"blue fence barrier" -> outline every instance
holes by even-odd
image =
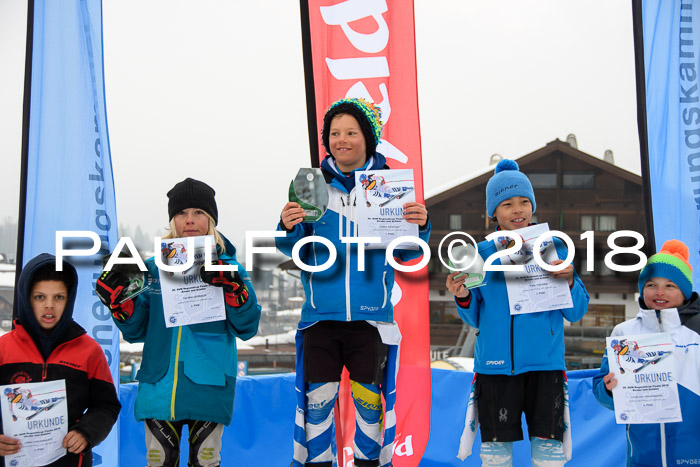
[[[223,432],[222,465],[255,466],[288,466],[292,456],[292,440],[295,406],[294,374],[264,376],[238,377],[233,422]],[[615,423],[614,414],[597,403],[591,391],[591,381],[597,370],[568,371],[573,445],[573,458],[566,466],[625,465],[625,428]],[[467,407],[468,391],[473,377],[472,373],[432,369],[431,437],[420,465],[425,467],[482,465],[478,456],[480,439],[477,435],[472,456],[463,462],[456,457]],[[120,389],[123,407],[121,415],[120,446],[121,466],[145,465],[144,424],[133,419],[133,407],[137,390],[137,384],[123,384]],[[529,465],[530,452],[529,441],[514,443],[514,465]],[[183,442],[182,465],[187,465],[187,443]]]

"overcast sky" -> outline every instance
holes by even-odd
[[[220,230],[238,244],[242,244],[245,230],[273,230],[286,199],[288,186],[298,167],[309,165],[309,158],[298,0],[261,1],[223,0],[103,0],[106,95],[119,224],[141,226],[149,235],[161,234],[168,221],[166,191],[188,175],[208,182],[217,192]],[[493,1],[489,0],[415,0],[415,13],[419,103],[425,188],[427,192],[486,165],[494,152],[514,159],[574,132],[580,150],[601,158],[607,148],[613,150],[617,166],[640,174],[639,147],[637,129],[631,3],[606,0]],[[26,14],[26,1],[0,0],[0,220],[17,220]]]

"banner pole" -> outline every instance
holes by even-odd
[[[307,110],[307,120],[309,136],[309,143],[311,167],[320,167],[319,140],[319,134],[316,119],[316,103],[311,42],[309,11],[309,7],[308,0],[300,0],[302,47],[304,67],[305,83]]]
[[[642,0],[632,0],[633,29],[634,41],[635,69],[637,104],[637,119],[640,148],[640,152],[644,206],[645,210],[646,230],[647,241],[644,248],[647,256],[653,255],[656,251],[653,217],[650,176],[648,134],[647,130],[646,87],[644,55],[643,30]]]
[[[32,68],[33,50],[34,0],[28,0],[27,7],[26,47],[24,85],[22,129],[19,199],[17,246],[15,258],[15,280],[13,306],[13,320],[17,317],[18,295],[18,282],[23,263],[23,255],[25,230],[26,198],[28,163],[29,129],[30,121]]]

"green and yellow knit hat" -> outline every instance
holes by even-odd
[[[338,115],[343,114],[348,114],[352,116],[357,120],[364,137],[367,151],[367,157],[374,155],[376,151],[376,147],[380,144],[383,127],[381,110],[379,106],[362,98],[344,98],[333,103],[327,110],[324,117],[322,132],[322,141],[328,155],[332,154],[331,153],[329,141],[330,134],[330,125],[333,118]]]
[[[640,294],[642,294],[645,283],[651,278],[656,277],[661,277],[673,282],[677,285],[687,301],[691,296],[693,291],[692,268],[688,262],[689,254],[689,249],[684,243],[678,240],[668,240],[663,245],[662,249],[656,254],[650,257],[640,274],[638,285]]]

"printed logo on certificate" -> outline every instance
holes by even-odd
[[[382,242],[365,244],[367,249],[377,249],[386,248],[391,241],[402,236],[411,236],[418,237],[418,225],[409,223],[403,218],[403,205],[408,202],[415,202],[415,191],[413,169],[395,169],[389,170],[359,171],[355,172],[358,233],[360,237],[379,237]],[[404,249],[418,249],[419,245],[412,243],[402,243],[398,247]]]
[[[168,239],[163,239],[161,245],[161,255],[163,263],[169,266],[184,266],[184,270],[180,272],[168,272],[161,269],[159,272],[166,327],[172,327],[218,321],[226,318],[226,313],[222,288],[212,286],[202,281],[200,275],[200,269],[205,261],[205,238],[209,238],[210,251],[212,255],[212,261],[217,260],[216,247],[213,235]],[[193,254],[193,259],[188,263]]]
[[[3,396],[1,404],[3,435],[20,440],[22,449],[16,454],[4,456],[6,466],[18,467],[47,465],[66,455],[66,449],[61,445],[68,432],[68,422],[65,380],[35,383],[23,383],[0,386]]]
[[[616,374],[617,384],[612,391],[615,409],[616,423],[623,424],[682,422],[677,383],[674,376],[674,346],[669,334],[663,333],[626,336],[606,337],[606,350],[610,371]]]
[[[567,279],[556,279],[551,277],[548,271],[541,268],[535,263],[533,248],[536,239],[550,230],[547,223],[542,223],[511,231],[522,238],[524,244],[520,250],[499,258],[501,265],[523,265],[523,271],[504,271],[506,285],[511,315],[555,310],[574,307]],[[539,251],[542,261],[548,264],[553,261],[559,259],[551,237],[542,242]],[[506,235],[496,238],[495,245],[497,250],[502,251],[514,245],[514,240]]]

